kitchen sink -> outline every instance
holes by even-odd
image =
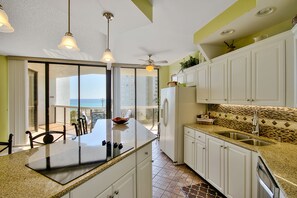
[[[223,131],[221,132],[217,132],[218,135],[220,135],[236,140],[250,139],[250,136],[240,133],[233,131]]]
[[[267,146],[275,143],[260,140],[256,139],[248,139],[246,140],[242,140],[241,142],[252,145],[257,146]]]

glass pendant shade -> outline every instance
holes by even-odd
[[[114,59],[112,54],[110,50],[110,49],[107,48],[104,52],[102,58],[100,60],[101,62],[110,63],[114,63],[115,61],[115,59]]]
[[[14,28],[10,25],[7,14],[6,14],[1,5],[0,6],[0,32],[9,33],[14,32]]]
[[[152,65],[147,65],[146,68],[147,72],[148,70],[149,72],[154,70],[154,66]]]
[[[63,49],[73,51],[80,51],[80,50],[77,45],[76,41],[72,34],[69,32],[67,32],[62,38],[61,42],[58,46],[59,49]]]

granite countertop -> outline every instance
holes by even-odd
[[[260,137],[244,132],[240,132],[247,135],[266,141],[273,142],[273,144],[266,146],[254,146],[246,144],[237,140],[234,140],[230,138],[219,135],[214,132],[225,131],[239,131],[216,125],[188,124],[184,126],[203,132],[208,135],[215,137],[242,147],[256,152],[260,155],[271,172],[277,182],[288,198],[293,198],[297,197],[297,146],[292,144],[279,142],[264,137]]]
[[[8,155],[0,157],[0,187],[1,191],[0,196],[5,198],[14,197],[28,197],[32,198],[37,197],[60,197],[81,184],[125,158],[156,139],[156,135],[152,133],[136,120],[130,119],[127,125],[114,125],[111,120],[98,120],[91,134],[84,135],[79,137],[79,141],[76,139],[67,139],[65,143],[62,141],[52,144],[24,151],[18,152]],[[80,145],[87,143],[91,145],[94,142],[101,143],[103,139],[120,142],[134,148],[112,159],[64,185],[58,183],[29,168],[24,165],[44,158],[50,156],[54,156],[71,150],[78,147],[78,141]]]

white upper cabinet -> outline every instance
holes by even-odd
[[[228,72],[229,76],[228,89],[228,97],[229,101],[228,102],[232,104],[251,104],[251,58],[249,50],[248,52],[234,54],[234,56],[230,56],[228,60]]]
[[[186,77],[184,73],[181,73],[177,75],[177,82],[180,83],[186,83]]]
[[[208,102],[211,103],[216,104],[220,104],[227,103],[227,59],[225,58],[223,59],[216,60],[211,64],[209,66],[209,98]]]
[[[258,47],[252,50],[252,95],[251,99],[253,104],[262,105],[285,106],[285,59],[285,40],[269,43],[264,43],[264,45]]]
[[[208,64],[204,64],[200,66],[199,66],[197,70],[197,75],[196,88],[196,99],[197,103],[210,103],[208,102],[209,96],[209,84],[208,79],[209,81],[208,75],[209,77],[208,68]]]
[[[197,72],[196,66],[194,66],[184,71],[185,75],[186,82],[186,86],[195,86],[196,84],[197,76],[196,78]]]

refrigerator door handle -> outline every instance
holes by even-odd
[[[168,102],[167,97],[164,101],[164,123],[165,127],[167,127],[168,121]]]

